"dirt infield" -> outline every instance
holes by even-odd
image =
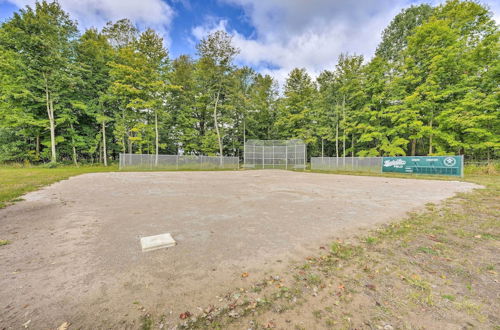
[[[55,328],[65,321],[84,328],[136,328],[142,308],[177,319],[180,312],[210,303],[227,288],[243,287],[247,284],[240,274],[247,271],[252,278],[285,267],[292,260],[303,256],[335,238],[365,227],[399,218],[409,211],[475,188],[474,184],[452,181],[435,181],[334,175],[267,170],[228,172],[176,172],[98,173],[81,175],[26,195],[23,201],[0,211],[0,238],[10,240],[11,244],[0,247],[0,328],[18,328],[27,322],[30,328]],[[139,243],[140,237],[165,233],[170,232],[179,245],[172,248],[143,253]]]

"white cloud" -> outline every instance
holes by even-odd
[[[161,0],[64,0],[58,0],[62,8],[70,14],[72,19],[77,20],[82,28],[95,27],[100,28],[108,21],[115,21],[123,18],[127,18],[142,28],[149,27],[153,28],[166,35],[174,15],[173,9],[165,2]],[[22,9],[27,5],[34,6],[35,0],[3,0],[13,4]]]
[[[219,0],[230,4],[242,6],[249,20],[256,30],[256,38],[248,38],[236,31],[227,31],[227,21],[214,22],[211,18],[204,25],[193,28],[193,36],[198,39],[215,30],[222,29],[232,34],[235,45],[242,50],[237,62],[255,67],[261,72],[272,75],[282,83],[289,71],[295,67],[304,67],[315,77],[323,70],[333,68],[341,52],[355,53],[370,57],[379,41],[381,32],[391,19],[405,5],[394,6],[395,1],[387,0],[374,1],[370,0],[317,0],[313,1],[295,0],[271,0],[263,1],[241,0]]]
[[[408,0],[270,0],[263,1],[246,0],[220,0],[218,1],[243,7],[247,17],[256,30],[255,37],[247,37],[233,30],[227,31],[227,22],[223,20],[216,22],[211,18],[201,26],[193,28],[193,36],[198,39],[210,32],[221,28],[234,36],[234,43],[242,50],[237,60],[241,64],[247,64],[257,68],[260,72],[270,74],[282,83],[289,71],[295,67],[305,67],[311,75],[316,76],[324,69],[333,69],[341,52],[364,55],[367,60],[372,56],[379,41],[383,30],[401,9],[409,6],[412,1]],[[432,0],[437,3],[442,1]]]

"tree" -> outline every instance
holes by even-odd
[[[337,104],[340,104],[341,114],[336,115],[342,118],[339,125],[342,130],[342,135],[343,157],[345,157],[350,150],[353,157],[355,153],[355,135],[358,134],[356,128],[358,124],[358,116],[365,102],[365,95],[362,88],[362,83],[364,78],[363,65],[363,57],[359,55],[353,55],[341,54],[335,69],[335,82],[337,97]],[[351,147],[347,148],[349,134],[351,139]]]
[[[169,64],[168,53],[163,44],[163,39],[152,30],[150,28],[141,34],[137,42],[137,48],[139,53],[143,55],[145,59],[144,66],[144,80],[142,84],[143,98],[134,101],[135,105],[153,113],[154,120],[155,144],[155,163],[157,165],[160,145],[159,138],[159,114],[164,114],[165,104],[167,96],[167,88],[172,86],[167,85],[167,76]]]
[[[108,153],[107,142],[107,133],[106,128],[108,124],[112,119],[114,115],[113,111],[108,110],[108,105],[106,93],[110,84],[108,63],[113,60],[114,53],[105,35],[99,32],[95,29],[88,29],[81,37],[77,46],[77,61],[78,65],[82,70],[81,77],[82,75],[83,86],[79,93],[81,101],[85,106],[86,113],[93,118],[100,125],[100,129],[96,127],[94,131],[98,132],[96,141],[101,140],[103,164],[107,166]],[[93,151],[96,147],[91,147],[89,151]],[[90,140],[86,145],[90,144]]]
[[[415,123],[412,127],[408,125],[411,142],[411,155],[416,154],[416,140],[426,136],[428,149],[423,152],[433,153],[435,145],[438,153],[454,152],[459,153],[488,150],[498,144],[498,135],[493,133],[498,124],[498,99],[488,97],[498,91],[498,85],[491,80],[498,65],[499,53],[498,43],[499,35],[498,29],[488,10],[475,2],[452,0],[437,8],[431,18],[424,24],[416,28],[414,34],[408,38],[408,47],[405,53],[405,72],[400,82],[406,93],[402,105],[411,114],[411,118],[402,118],[402,122]],[[434,144],[436,137],[438,144]]]
[[[312,143],[317,140],[311,127],[312,120],[313,102],[316,92],[316,86],[304,68],[301,69],[295,68],[290,73],[285,83],[284,90],[284,96],[280,101],[278,108],[277,118],[275,124],[280,138],[288,139],[292,138],[301,139],[308,143]]]
[[[220,160],[222,163],[223,149],[223,145],[221,131],[219,124],[219,116],[218,111],[223,101],[224,94],[227,90],[229,81],[229,77],[233,69],[232,63],[235,57],[240,51],[232,45],[232,37],[223,31],[216,31],[200,41],[197,47],[198,55],[200,56],[198,70],[198,76],[201,83],[201,87],[209,96],[210,102],[213,109],[213,119],[217,137],[217,141],[219,149]]]
[[[403,61],[403,52],[407,47],[409,37],[414,33],[414,29],[424,23],[431,16],[433,9],[429,4],[422,4],[417,6],[411,6],[402,10],[391,22],[384,30],[382,34],[382,40],[375,51],[375,55],[391,64],[394,68]]]
[[[16,80],[22,81],[22,85],[30,92],[24,95],[29,98],[20,102],[29,102],[33,112],[45,104],[46,112],[50,134],[51,160],[57,162],[56,149],[56,131],[58,111],[64,106],[66,87],[71,80],[71,61],[73,57],[74,41],[77,35],[76,25],[62,9],[58,3],[42,1],[36,3],[34,9],[28,6],[14,14],[13,18],[2,25],[2,30],[0,43],[4,49],[15,52],[25,69],[21,72],[10,72],[16,75]]]
[[[136,41],[138,37],[139,33],[138,29],[134,25],[129,19],[121,19],[113,23],[110,20],[102,30],[103,35],[106,37],[111,46],[117,49],[125,47],[130,45]]]

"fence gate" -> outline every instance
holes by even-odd
[[[245,143],[244,150],[244,168],[257,168],[296,169],[306,169],[306,144],[301,140],[249,140]]]

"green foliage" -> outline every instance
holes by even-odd
[[[197,45],[197,59],[184,55],[170,61],[163,39],[151,29],[140,32],[128,18],[109,23],[100,31],[91,28],[79,35],[76,25],[58,3],[43,1],[21,10],[0,26],[0,162],[98,162],[106,164],[121,152],[142,153],[179,153],[241,155],[245,139],[282,139],[300,138],[307,142],[309,156],[364,156],[450,154],[464,154],[471,159],[489,159],[497,157],[500,149],[500,31],[489,10],[475,1],[450,0],[436,7],[425,4],[403,9],[387,26],[373,58],[366,62],[362,56],[342,54],[333,70],[324,70],[314,81],[304,69],[292,69],[280,93],[276,80],[246,67],[235,67],[234,60],[239,51],[232,43],[231,36],[220,30],[205,37]]]

